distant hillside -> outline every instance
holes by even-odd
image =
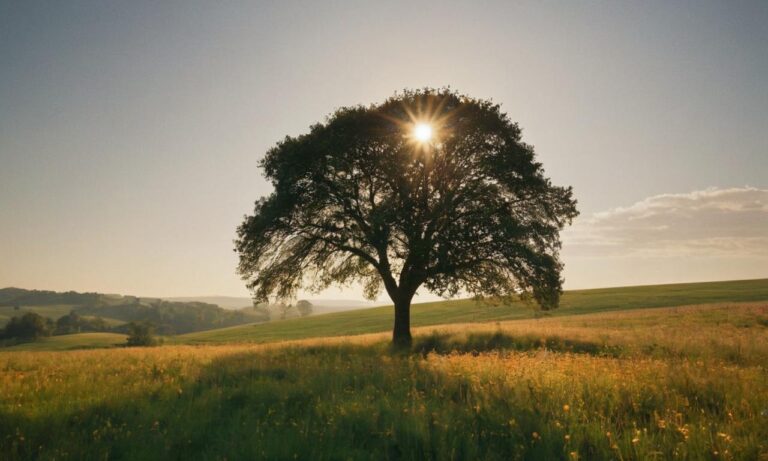
[[[106,332],[99,332],[95,333],[82,333],[45,337],[33,342],[27,342],[3,348],[0,348],[0,351],[14,351],[18,350],[31,351],[57,351],[81,349],[86,349],[109,348],[122,346],[125,344],[127,336],[125,334]]]
[[[379,303],[368,301],[346,300],[325,300],[321,299],[317,300],[310,299],[314,306],[317,313],[324,313],[341,312],[353,310],[366,309],[379,306],[386,303]]]
[[[27,312],[34,312],[55,321],[73,311],[82,316],[103,318],[110,326],[110,331],[124,333],[126,329],[125,324],[132,321],[147,321],[153,323],[160,334],[179,334],[270,320],[265,312],[250,308],[243,310],[226,310],[216,305],[200,302],[172,302],[160,299],[97,293],[57,292],[41,290],[28,290],[16,288],[0,288],[0,327],[14,316],[20,316]]]
[[[753,280],[659,285],[564,291],[560,308],[544,314],[548,316],[576,315],[591,313],[632,309],[732,302],[768,301],[768,279]],[[352,312],[342,312],[305,318],[299,318],[256,325],[246,325],[179,336],[176,340],[182,343],[266,342],[317,337],[339,336],[388,331],[392,329],[393,311],[390,305]],[[411,323],[413,327],[454,323],[485,322],[531,318],[541,315],[529,305],[519,302],[508,305],[492,305],[466,299],[415,304],[412,307]]]
[[[213,304],[225,309],[240,309],[254,306],[253,305],[251,298],[245,297],[212,296],[211,296],[202,296],[198,297],[167,297],[161,299],[174,302],[199,302]]]
[[[115,298],[111,295],[104,295],[97,293],[80,293],[72,291],[66,292],[58,292],[42,290],[29,290],[11,287],[0,289],[0,306],[18,306],[22,305],[27,306],[64,305],[83,305],[101,303],[107,303]]]
[[[382,304],[368,301],[348,300],[337,300],[315,299],[307,298],[313,305],[313,311],[312,315],[368,308],[377,306]],[[168,301],[185,302],[200,302],[214,304],[226,309],[239,309],[248,307],[252,307],[252,299],[247,297],[206,296],[198,297],[180,297],[162,298]]]

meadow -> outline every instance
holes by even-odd
[[[536,311],[532,305],[517,301],[501,304],[467,299],[420,303],[412,305],[412,325],[417,327],[463,323],[481,323],[549,317],[562,317],[645,308],[665,307],[722,302],[740,302],[768,300],[768,279],[675,284],[564,291],[559,309],[546,312]],[[309,338],[335,337],[389,331],[392,327],[393,315],[392,305],[269,322],[260,322],[164,337],[165,344],[226,344],[236,342],[262,343]],[[5,350],[69,350],[119,346],[125,343],[125,336],[117,333],[84,333],[49,337],[33,342],[27,342],[0,349]],[[14,311],[11,306],[0,306],[0,324],[4,323],[3,314],[16,315],[20,312],[30,311],[56,318],[69,312],[73,306],[22,306],[20,311]],[[120,325],[123,321],[101,317],[110,325]]]
[[[118,347],[125,346],[127,335],[118,333],[100,332],[91,332],[87,333],[72,334],[44,337],[30,342],[26,342],[2,348],[0,351],[62,351],[80,349],[88,349]]]
[[[412,305],[411,325],[416,327],[457,323],[502,321],[554,316],[569,316],[643,308],[666,307],[723,302],[743,302],[768,300],[768,279],[657,285],[579,290],[568,290],[563,292],[559,309],[546,312],[537,311],[532,305],[518,301],[502,304],[497,304],[467,299],[421,303]],[[392,305],[362,310],[321,315],[307,318],[257,324],[250,324],[180,335],[168,340],[182,344],[205,344],[239,342],[269,342],[296,339],[363,334],[391,330],[393,319]]]
[[[544,318],[417,327],[413,349],[408,353],[389,349],[387,333],[297,340],[266,344],[176,345],[153,348],[85,350],[60,352],[20,351],[0,353],[0,459],[497,459],[746,459],[768,459],[768,302],[727,303],[607,312]]]

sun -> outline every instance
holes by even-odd
[[[422,142],[429,141],[432,137],[432,128],[429,124],[423,123],[417,123],[414,128],[414,137],[418,140]]]

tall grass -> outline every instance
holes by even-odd
[[[768,279],[662,285],[564,291],[559,309],[547,312],[547,316],[559,317],[644,308],[653,308],[724,302],[752,302],[768,300]],[[336,313],[258,324],[252,324],[180,335],[174,339],[180,343],[224,343],[236,341],[268,342],[295,339],[337,336],[392,331],[393,311],[391,305],[376,308]],[[460,300],[421,303],[412,305],[411,326],[425,326],[455,323],[484,322],[529,319],[540,315],[528,304],[514,302],[508,305],[491,304],[466,299]]]
[[[385,334],[262,345],[185,346],[58,352],[17,352],[0,354],[0,459],[10,459],[560,459],[766,459],[768,453],[768,337],[766,304],[752,304],[628,313],[479,325],[458,325],[417,330],[415,350],[408,354],[389,350]],[[737,349],[746,337],[755,347]]]

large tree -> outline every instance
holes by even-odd
[[[238,229],[239,271],[258,301],[266,302],[271,297],[292,298],[300,288],[317,291],[334,284],[361,282],[367,297],[375,298],[384,287],[394,304],[393,341],[397,344],[410,344],[410,307],[413,296],[420,287],[445,297],[463,293],[499,298],[514,295],[531,296],[544,310],[557,307],[562,287],[559,231],[577,215],[571,188],[553,186],[535,157],[533,148],[521,141],[521,131],[496,104],[445,90],[426,89],[401,93],[378,105],[342,108],[301,136],[286,138],[268,151],[261,165],[275,192],[256,201],[254,215],[247,216]]]

